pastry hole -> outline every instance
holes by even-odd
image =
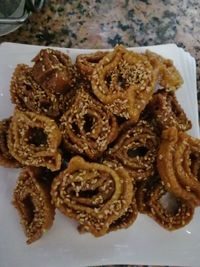
[[[44,110],[49,110],[50,106],[51,108],[52,103],[44,102],[41,103],[41,108],[46,109]]]
[[[35,207],[33,203],[32,198],[29,194],[22,202],[23,202],[25,209],[25,214],[24,214],[26,218],[27,223],[30,224],[31,224],[31,223],[34,219],[35,211]]]
[[[84,127],[83,125],[85,132],[90,132],[92,130],[93,124],[93,119],[90,115],[86,114],[85,116],[84,114],[84,119],[85,123],[84,121]]]
[[[108,87],[110,87],[112,80],[111,76],[107,76],[105,80]]]
[[[4,151],[5,149],[6,151],[7,144],[6,146],[7,142],[7,132],[6,131],[2,131],[0,134],[0,149]]]
[[[28,136],[29,138],[29,143],[34,145],[38,147],[38,146],[42,145],[46,145],[47,143],[47,135],[42,128],[41,128],[33,127],[35,128],[30,128]]]
[[[132,148],[128,149],[127,154],[129,157],[133,158],[137,156],[142,157],[144,157],[148,151],[149,150],[145,147],[142,146],[137,148]]]
[[[31,91],[32,89],[32,87],[28,84],[26,84],[26,91]]]
[[[160,111],[160,106],[157,104],[155,104],[154,107],[153,107],[156,112]]]
[[[79,128],[75,122],[72,123],[72,128],[76,135],[77,133],[77,135],[81,133],[80,132]]]
[[[121,75],[119,75],[118,78],[118,84],[120,87],[120,88],[124,89],[126,86],[126,79]]]
[[[190,168],[193,175],[200,181],[200,156],[198,154],[192,153],[190,155]]]
[[[79,192],[79,197],[86,198],[91,198],[98,194],[99,192],[98,188],[97,188],[93,190],[84,190]]]
[[[116,116],[118,124],[120,125],[126,122],[128,120],[126,118],[122,117]]]
[[[159,200],[160,205],[170,214],[173,216],[177,214],[179,209],[179,202],[177,198],[171,193],[170,192],[166,192]]]

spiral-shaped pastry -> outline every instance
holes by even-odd
[[[114,51],[109,53],[96,65],[91,78],[92,89],[94,93],[101,102],[106,105],[109,110],[116,115],[137,122],[140,114],[143,110],[151,98],[155,87],[157,76],[157,70],[152,67],[145,55],[128,51],[122,46],[117,46]]]
[[[1,121],[0,122],[0,165],[4,167],[13,168],[15,168],[20,167],[20,163],[10,154],[7,143],[8,133],[9,128],[11,120],[11,118],[7,119],[5,119]]]
[[[80,223],[81,229],[90,232],[96,236],[101,236],[105,234],[109,231],[109,226],[126,212],[132,202],[133,196],[133,187],[131,179],[126,171],[122,168],[113,169],[103,164],[86,162],[83,158],[76,156],[71,159],[68,165],[68,168],[62,172],[54,179],[51,191],[52,199],[56,207],[64,214],[76,220]]]
[[[49,189],[46,184],[42,181],[41,176],[43,175],[40,168],[32,167],[27,167],[22,170],[19,176],[16,187],[13,194],[13,204],[18,211],[20,217],[20,221],[24,229],[25,234],[27,237],[27,243],[29,244],[39,239],[44,233],[48,229],[52,226],[54,218],[55,213],[55,209],[51,202],[50,194]]]
[[[191,202],[196,205],[200,205],[200,178],[199,174],[200,166],[200,140],[190,136],[184,132],[179,131],[174,126],[163,131],[162,136],[161,142],[158,153],[157,161],[157,165],[160,176],[167,190],[175,194],[176,196]]]
[[[65,94],[55,94],[51,92],[46,92],[40,85],[35,82],[31,76],[31,69],[28,65],[22,64],[18,64],[12,76],[10,88],[11,98],[12,102],[16,105],[19,110],[25,111],[29,111],[55,118],[60,116],[67,110],[69,105],[73,98],[74,92],[75,91],[71,90]]]
[[[133,183],[133,195],[132,200],[128,208],[117,220],[113,221],[111,225],[109,227],[109,231],[115,231],[121,229],[127,228],[133,224],[137,218],[138,212],[135,196],[135,186]],[[122,165],[118,162],[120,161],[111,160],[111,161],[104,160],[103,163],[104,164],[115,170],[122,168],[123,169]]]
[[[174,92],[167,92],[163,90],[161,90],[154,94],[152,99],[149,104],[148,107],[153,115],[160,129],[163,130],[170,127],[175,127],[179,130],[181,131],[185,131],[190,130],[192,126],[191,122],[187,117],[184,111],[178,102],[176,96]]]
[[[91,159],[95,159],[102,155],[102,153],[106,150],[108,146],[117,136],[118,130],[118,126],[115,118],[110,112],[106,110],[104,106],[91,95],[81,88],[76,95],[75,101],[68,111],[61,117],[61,123],[60,128],[63,136],[63,140],[66,148],[73,152],[80,154],[86,155]]]
[[[175,230],[185,226],[192,220],[194,212],[194,205],[187,201],[181,198],[177,197],[173,194],[167,192],[165,188],[160,179],[150,178],[142,183],[137,190],[136,194],[136,198],[139,212],[147,214],[163,227],[168,230]]]
[[[138,124],[134,126],[132,126],[127,130],[122,133],[119,138],[115,143],[114,147],[108,151],[108,158],[110,157],[120,162],[124,168],[128,171],[133,181],[139,181],[147,179],[150,176],[154,174],[158,146],[159,144],[159,139],[155,131],[153,126],[146,121],[140,120]]]
[[[30,112],[22,112],[16,109],[13,115],[10,126],[8,134],[8,147],[11,154],[15,158],[22,164],[25,165],[46,167],[53,171],[60,169],[61,165],[61,156],[58,150],[61,140],[61,135],[60,131],[55,122],[51,119],[45,116],[40,115]]]

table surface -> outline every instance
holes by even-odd
[[[38,45],[78,48],[111,48],[120,43],[130,47],[170,43],[175,43],[189,52],[196,59],[197,65],[198,90],[199,108],[200,106],[200,17],[199,15],[200,5],[200,0],[116,0],[87,0],[83,1],[73,0],[47,0],[42,12],[32,15],[26,23],[16,31],[6,36],[0,38],[0,43],[5,41]]]

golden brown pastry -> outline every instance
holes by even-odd
[[[157,162],[157,167],[161,178],[165,186],[168,191],[173,193],[177,196],[196,205],[200,205],[200,178],[199,173],[200,167],[199,163],[200,155],[200,140],[190,136],[184,132],[178,130],[174,126],[163,131],[162,136],[161,142],[158,153]]]
[[[55,213],[55,209],[51,202],[50,194],[49,193],[49,189],[46,184],[42,182],[41,176],[43,175],[40,168],[32,167],[25,167],[21,172],[18,179],[16,187],[13,194],[13,204],[18,211],[20,217],[20,221],[24,229],[25,234],[27,238],[27,244],[31,244],[33,242],[37,240],[52,226],[54,218]]]
[[[75,93],[74,90],[71,90],[65,94],[55,94],[51,92],[47,92],[38,84],[34,81],[31,75],[31,68],[24,64],[18,64],[12,76],[10,88],[11,98],[12,102],[16,105],[19,110],[24,111],[29,111],[37,113],[41,115],[45,115],[54,118],[61,116],[69,107],[71,102],[73,99]]]
[[[104,106],[98,101],[89,93],[83,89],[80,89],[76,96],[75,101],[68,111],[62,116],[60,121],[61,123],[60,128],[62,133],[64,144],[67,149],[75,153],[85,155],[91,159],[95,159],[101,156],[103,152],[107,149],[108,145],[117,137],[118,131],[118,126],[115,118],[110,112],[106,110]]]
[[[107,158],[112,158],[120,162],[125,169],[127,170],[133,181],[139,181],[147,179],[150,176],[154,174],[156,161],[157,151],[159,143],[159,139],[152,125],[151,125],[146,121],[140,120],[138,124],[134,126],[132,126],[127,130],[121,133],[115,144],[108,152]]]
[[[109,53],[107,52],[98,51],[98,52],[87,54],[81,54],[77,56],[76,61],[76,65],[78,70],[82,75],[83,78],[89,80],[91,79],[91,76],[96,66],[103,57]]]
[[[135,195],[135,183],[133,183],[133,195],[132,200],[128,208],[117,220],[113,221],[111,225],[109,227],[109,231],[115,231],[121,229],[125,229],[131,226],[135,221],[137,217],[138,213],[138,212]],[[120,161],[110,160],[111,161],[104,160],[103,163],[113,169],[113,170],[124,169],[120,163],[118,162]]]
[[[181,75],[177,69],[174,65],[172,60],[163,58],[163,57],[155,53],[148,50],[145,53],[153,68],[158,68],[159,70],[159,84],[167,90],[170,91],[174,91],[180,87],[183,83],[183,79],[182,79]]]
[[[136,193],[136,198],[139,212],[144,213],[148,215],[152,218],[159,224],[166,229],[172,231],[180,228],[185,226],[192,220],[194,212],[194,206],[189,202],[181,198],[180,198],[173,194],[167,192],[165,188],[160,179],[155,178],[151,178],[141,183]]]
[[[59,51],[52,49],[48,48],[46,49],[42,49],[34,59],[33,58],[34,64],[31,73],[33,78],[46,92],[57,93],[63,93],[69,90],[74,86],[76,82],[77,74],[75,68],[72,63],[70,57],[66,54]]]
[[[39,166],[46,167],[52,171],[59,170],[61,166],[61,155],[58,150],[58,148],[61,142],[61,135],[60,131],[55,122],[51,119],[45,116],[40,115],[30,112],[22,112],[16,109],[13,115],[10,126],[8,134],[8,147],[10,152],[12,156],[18,160],[21,164],[39,167]]]
[[[75,156],[70,161],[67,169],[60,173],[53,181],[51,192],[53,202],[58,209],[67,216],[76,220],[80,223],[80,230],[89,232],[97,237],[106,234],[109,230],[109,226],[126,212],[132,202],[133,194],[133,187],[131,179],[126,171],[122,168],[113,169],[103,164],[86,162],[82,157]]]
[[[114,51],[109,53],[96,65],[91,78],[92,90],[99,100],[115,115],[129,119],[136,123],[138,120],[141,113],[151,98],[155,87],[158,72],[157,69],[152,67],[145,55],[134,52],[130,52],[120,45],[115,47]]]
[[[21,164],[14,158],[12,156],[9,151],[7,143],[8,133],[9,128],[11,120],[11,118],[7,119],[5,119],[1,121],[0,122],[0,165],[4,167],[11,168],[17,168],[21,166]]]
[[[158,126],[161,130],[163,130],[170,127],[175,127],[179,130],[184,131],[191,129],[192,125],[190,119],[189,121],[184,111],[178,102],[178,101],[174,92],[167,92],[163,90],[161,90],[154,94],[152,99],[149,104],[148,108],[150,109],[152,115],[156,121]]]

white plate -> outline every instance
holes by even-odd
[[[89,234],[80,235],[76,229],[76,225],[73,220],[68,219],[57,212],[54,225],[43,238],[29,246],[25,245],[25,238],[20,225],[18,216],[16,211],[11,204],[11,198],[17,175],[17,171],[3,168],[0,168],[0,267],[65,267],[76,267],[92,265],[119,264],[137,264],[199,266],[200,258],[200,213],[198,208],[196,210],[194,218],[190,224],[183,228],[174,232],[170,232],[166,231],[145,215],[139,215],[136,221],[129,229],[117,231],[100,238],[95,238]],[[195,60],[187,53],[173,44],[166,45],[154,46],[147,48],[168,58],[172,59],[184,78],[184,84],[178,91],[176,96],[194,125],[190,133],[194,136],[199,137],[198,115],[196,83],[196,69]],[[7,43],[3,43],[0,48],[0,117],[5,118],[12,114],[13,107],[10,102],[9,89],[9,84],[12,73],[17,63],[26,63],[30,64],[30,61],[42,47]],[[92,50],[66,49],[60,49],[70,54],[74,61],[77,54],[90,52]],[[137,51],[142,51],[146,48],[136,48]]]

